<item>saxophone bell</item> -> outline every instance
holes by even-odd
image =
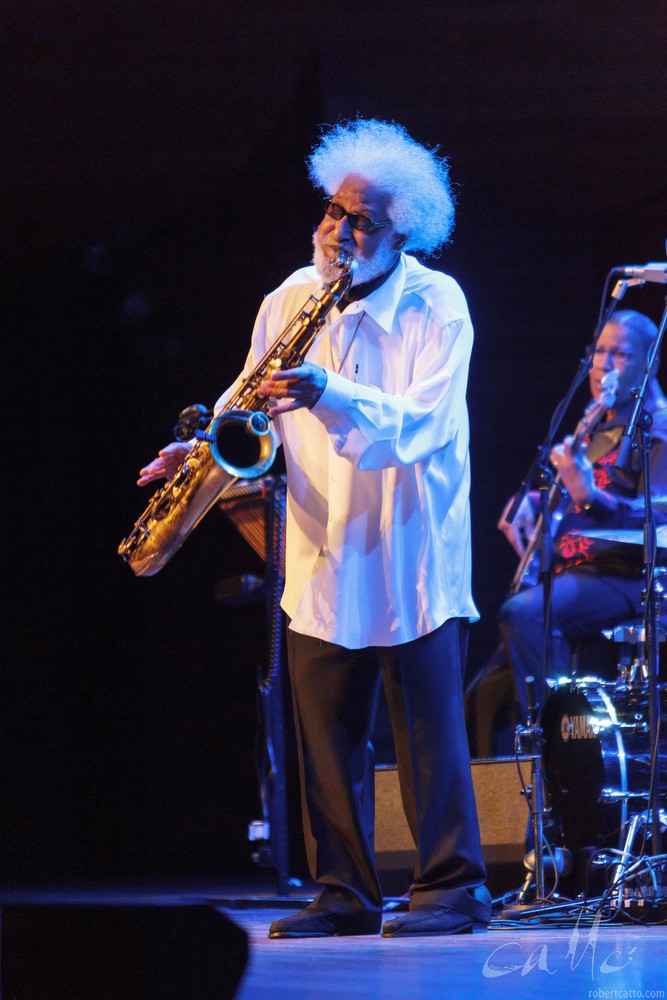
[[[196,432],[195,436],[204,440],[209,444],[212,456],[217,464],[228,473],[237,478],[255,478],[267,472],[275,460],[277,444],[270,416],[261,410],[251,411],[239,409],[231,409],[222,411],[211,423],[206,432]]]

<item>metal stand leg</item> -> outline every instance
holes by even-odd
[[[633,815],[628,823],[625,838],[623,842],[621,862],[613,868],[612,886],[618,881],[618,885],[611,896],[611,901],[619,910],[623,907],[625,900],[626,887],[621,881],[627,866],[627,860],[633,858],[633,849],[638,836],[644,831],[650,832],[652,836],[656,825],[661,833],[667,832],[667,810],[660,808],[656,817],[653,817],[650,809]],[[657,895],[661,895],[660,888]],[[655,850],[654,857],[658,854]]]
[[[527,727],[517,726],[517,741],[527,737],[530,743],[531,769],[531,787],[523,792],[529,797],[534,845],[534,851],[529,853],[523,861],[527,871],[526,877],[517,897],[517,905],[506,907],[502,915],[509,918],[520,915],[522,911],[530,910],[533,906],[525,903],[534,875],[535,887],[535,903],[540,904],[545,899],[544,848],[544,794],[541,771],[542,731],[536,720],[538,706],[535,703],[533,678],[529,676],[526,680],[528,691],[529,710]]]

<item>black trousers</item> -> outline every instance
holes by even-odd
[[[352,650],[288,630],[288,656],[299,757],[305,845],[312,877],[325,888],[320,900],[334,910],[355,907],[380,910],[383,896],[374,860],[374,761],[370,742],[380,681],[384,686],[394,736],[402,801],[417,849],[417,863],[410,895],[410,907],[423,903],[441,903],[466,912],[467,890],[483,884],[485,879],[464,716],[462,681],[467,649],[467,621],[453,618],[432,633],[402,645]]]

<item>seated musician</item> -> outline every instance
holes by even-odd
[[[623,621],[643,615],[642,546],[586,536],[582,531],[643,528],[643,490],[638,449],[633,448],[622,468],[616,468],[620,439],[633,404],[632,389],[641,384],[649,351],[658,331],[655,324],[642,313],[626,310],[616,312],[601,332],[588,376],[593,400],[601,398],[603,378],[614,368],[619,374],[614,403],[580,447],[574,447],[571,436],[553,448],[549,460],[567,494],[561,504],[562,518],[555,529],[554,574],[551,607],[553,642],[553,677],[569,675],[574,646]],[[539,703],[544,705],[544,620],[542,583],[511,595],[499,610],[499,626],[514,675],[516,692],[523,719],[527,712],[526,676],[534,675]],[[667,400],[654,375],[659,363],[655,361],[645,407],[652,417],[649,475],[653,497],[667,493]],[[533,532],[540,501],[531,494],[524,499],[512,524],[506,522],[507,507],[498,525],[521,557]]]

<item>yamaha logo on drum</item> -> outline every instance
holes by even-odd
[[[586,715],[574,715],[562,714],[560,726],[560,734],[563,742],[570,740],[579,740],[598,739],[597,735],[591,723],[591,717]]]

